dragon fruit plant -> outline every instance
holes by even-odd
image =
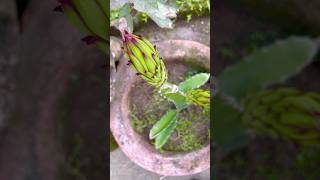
[[[123,51],[128,61],[128,65],[135,71],[137,75],[143,79],[151,86],[157,89],[160,94],[167,99],[175,104],[176,109],[170,109],[153,127],[150,131],[150,139],[155,141],[155,145],[156,149],[161,148],[166,142],[175,128],[179,111],[192,104],[203,107],[206,112],[208,112],[210,104],[210,95],[209,91],[203,90],[198,88],[206,83],[209,79],[209,74],[205,73],[198,74],[177,85],[167,82],[167,76],[168,74],[164,62],[159,56],[156,47],[147,40],[141,36],[137,36],[129,33],[124,29],[130,30],[129,26],[130,22],[125,18],[119,18],[119,25],[118,29],[121,31],[123,44]],[[109,1],[105,0],[97,0],[93,1],[89,0],[56,0],[59,4],[54,10],[58,12],[62,12],[71,24],[87,35],[82,40],[88,45],[92,44],[96,45],[100,50],[107,54],[108,54],[109,38],[108,33],[109,31],[110,19],[108,15],[109,7]],[[170,20],[169,25],[172,23]]]
[[[143,37],[128,33],[127,31],[123,30],[122,33],[123,49],[125,56],[128,61],[127,65],[130,66],[133,71],[150,85],[157,89],[161,96],[174,103],[176,108],[168,110],[167,113],[162,116],[159,121],[154,124],[149,133],[149,139],[154,140],[156,149],[160,149],[166,142],[175,128],[177,123],[177,114],[183,109],[192,104],[202,107],[206,111],[208,111],[210,107],[210,92],[199,88],[201,86],[205,84],[209,79],[210,75],[207,73],[200,73],[189,78],[186,81],[182,82],[178,85],[173,84],[167,81],[168,75],[163,59],[159,55],[156,47]]]

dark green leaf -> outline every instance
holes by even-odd
[[[110,2],[109,0],[96,0],[99,4],[105,15],[107,16],[109,12],[109,8]]]
[[[176,125],[176,118],[174,118],[168,127],[162,131],[161,132],[156,138],[155,141],[155,148],[158,149],[159,149],[166,143],[174,129],[175,129]]]
[[[80,19],[73,9],[72,8],[68,6],[64,6],[63,8],[63,12],[65,16],[69,21],[70,23],[81,31],[89,35],[94,35],[85,25]]]
[[[163,131],[167,128],[168,128],[171,123],[176,120],[176,114],[177,114],[176,110],[169,110],[158,122],[154,125],[150,131],[149,137],[150,139],[154,139],[156,137]]]

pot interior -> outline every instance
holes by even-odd
[[[131,87],[129,94],[129,115],[132,127],[137,134],[146,142],[145,145],[150,146],[155,149],[151,140],[149,140],[149,132],[153,125],[171,108],[175,108],[173,103],[168,101],[159,95],[155,89],[140,79]],[[210,136],[209,128],[210,124],[210,120],[209,115],[205,115],[202,108],[192,105],[191,105],[179,113],[177,119],[177,126],[167,142],[160,151],[161,152],[175,153],[184,152],[189,152],[195,150],[201,149],[209,144]],[[190,64],[182,63],[188,61],[176,59],[165,62],[168,73],[168,81],[177,85],[189,77],[198,73],[207,71],[204,69]],[[209,82],[200,88],[209,90]]]

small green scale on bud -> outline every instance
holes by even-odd
[[[157,88],[159,88],[166,82],[167,78],[167,72],[164,64],[162,60],[158,55],[156,48],[147,40],[141,36],[137,36],[129,33],[127,31],[123,31],[122,36],[124,54],[128,61],[127,65],[129,65],[136,73],[139,76],[143,79],[149,84]]]
[[[210,92],[206,90],[199,89],[195,89],[193,90],[189,90],[186,94],[186,98],[188,102],[193,104],[201,106],[205,108],[209,108],[210,106]]]

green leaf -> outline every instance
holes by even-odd
[[[177,109],[181,109],[185,107],[187,104],[186,97],[181,94],[178,92],[174,93],[164,93],[163,95],[167,98],[174,103],[177,108]]]
[[[179,84],[179,90],[186,93],[188,91],[193,89],[198,88],[203,85],[209,80],[210,76],[210,74],[206,73],[199,73],[189,78],[183,82]]]
[[[113,26],[119,29],[118,25],[120,18],[125,18],[126,22],[125,29],[126,30],[131,33],[133,32],[133,18],[131,14],[131,6],[127,3],[120,8],[115,10],[113,10],[111,11],[112,15],[112,20],[111,24],[114,24],[111,26]]]
[[[247,130],[244,126],[241,120],[241,116],[242,114],[232,107],[224,102],[219,95],[215,97],[212,110],[213,110],[212,114],[214,115],[213,120],[210,124],[213,131],[213,137],[217,144],[218,148],[222,153],[224,155],[236,149],[245,145],[249,142],[249,137],[245,130]]]
[[[134,3],[134,8],[138,11],[145,13],[159,26],[162,28],[173,28],[173,22],[171,19],[172,17],[176,17],[176,13],[177,9],[174,7],[164,3],[160,1],[152,0],[153,1],[145,0],[136,0]]]
[[[173,22],[170,18],[176,17],[176,14],[177,8],[173,6],[167,4],[162,1],[158,0],[134,0],[130,1],[126,0],[122,0],[118,1],[111,1],[111,10],[113,11],[122,7],[127,3],[133,3],[134,7],[133,8],[140,12],[147,14],[156,24],[162,28],[173,28]],[[128,18],[130,17],[124,16],[122,16]]]
[[[120,8],[121,8],[124,4],[129,3],[131,2],[129,0],[110,0],[110,10],[112,10]]]
[[[139,11],[142,12],[147,12],[151,10],[149,9],[158,9],[158,5],[157,0],[135,0],[134,3],[134,8]]]
[[[96,0],[100,6],[106,16],[108,16],[109,10],[110,1],[108,0]]]
[[[154,125],[150,131],[149,137],[150,139],[154,139],[156,137],[163,131],[167,128],[168,128],[171,123],[176,120],[176,114],[177,114],[176,110],[169,110],[158,122]]]
[[[161,132],[156,138],[155,141],[155,148],[158,149],[159,149],[166,143],[174,129],[175,129],[176,125],[176,118],[174,118],[168,127],[162,131]]]
[[[145,13],[160,27],[163,28],[167,28],[172,29],[173,27],[173,22],[171,19],[176,17],[176,13],[177,9],[175,7],[171,6],[168,5],[160,2],[158,2],[158,10],[154,11],[149,11]]]
[[[284,81],[291,76],[296,74],[311,62],[317,51],[317,44],[309,38],[299,37],[291,37],[289,39],[277,42],[269,47],[258,50],[241,62],[225,70],[218,78],[218,89],[227,95],[232,96],[239,100],[240,98],[245,96],[250,93],[254,93],[266,87],[275,83]]]
[[[127,2],[126,4],[122,6],[119,10],[119,17],[124,17],[128,15],[130,15],[131,11],[131,8],[129,4]]]
[[[94,35],[83,23],[79,18],[75,11],[69,6],[64,6],[63,8],[63,12],[65,16],[71,24],[77,28],[81,31],[85,33],[90,35]]]
[[[126,30],[131,33],[133,32],[133,18],[131,14],[131,8],[129,4],[128,3],[126,4],[122,7],[120,8],[119,13],[119,18],[124,17],[126,19],[127,23],[127,25]]]
[[[81,0],[72,0],[73,3],[76,9],[78,10],[86,25],[93,33],[103,39],[108,40],[109,37],[107,36],[109,28],[109,19],[104,13],[100,6],[95,2],[97,1]]]

